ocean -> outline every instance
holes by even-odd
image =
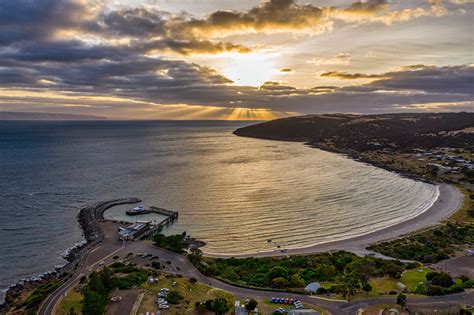
[[[401,222],[426,210],[437,197],[437,186],[401,177],[396,174],[355,161],[344,156],[307,147],[300,143],[273,141],[236,137],[231,132],[237,128],[251,123],[246,122],[200,121],[22,121],[2,121],[0,125],[0,268],[0,288],[47,271],[65,263],[60,254],[84,238],[75,218],[82,206],[99,201],[123,197],[140,197],[146,207],[152,205],[179,211],[179,220],[166,233],[185,232],[206,242],[204,252],[232,254],[274,250],[276,245],[287,249],[356,236]],[[111,208],[104,215],[111,219],[127,219],[124,213],[128,206]]]

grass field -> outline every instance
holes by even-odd
[[[182,301],[179,304],[171,305],[170,309],[160,313],[165,314],[195,314],[195,302],[205,302],[206,300],[213,299],[220,297],[226,298],[229,302],[229,305],[232,309],[235,300],[233,295],[228,292],[216,289],[200,283],[192,284],[185,278],[159,276],[157,284],[151,284],[147,283],[141,286],[145,291],[145,295],[144,297],[138,313],[155,312],[159,309],[156,304],[157,294],[161,288],[167,288],[178,291],[183,297]],[[177,282],[175,286],[173,286],[173,282]]]
[[[72,307],[77,314],[78,314],[82,311],[82,307],[81,303],[82,299],[82,295],[73,288],[73,289],[69,290],[66,297],[63,298],[59,306],[59,314],[62,315],[67,315],[70,311]]]
[[[399,281],[406,285],[409,292],[413,292],[418,284],[418,283],[422,282],[426,282],[426,274],[432,270],[428,268],[420,267],[422,268],[417,268],[412,270],[408,270],[403,273]]]

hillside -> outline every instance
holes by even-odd
[[[100,120],[107,119],[104,117],[90,115],[68,114],[49,113],[29,112],[12,112],[0,111],[0,120]]]
[[[330,147],[343,150],[352,150],[360,152],[384,149],[392,149],[398,151],[410,150],[416,148],[429,149],[437,147],[452,147],[457,148],[474,146],[474,113],[413,113],[370,115],[330,114],[322,115],[311,115],[279,119],[238,129],[234,133],[241,136],[278,140],[300,141],[319,146]]]

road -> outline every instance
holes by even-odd
[[[71,278],[66,281],[43,301],[38,311],[38,314],[45,315],[54,314],[58,306],[59,302],[71,288],[73,288],[79,283],[81,278],[88,275],[99,267],[100,261],[104,261],[121,251],[123,248],[118,242],[104,241],[90,250],[87,254],[82,257],[79,261],[74,274]]]
[[[78,284],[82,276],[88,275],[99,267],[99,262],[104,261],[108,263],[112,262],[112,257],[116,255],[123,257],[131,252],[136,253],[147,253],[158,256],[162,260],[171,262],[172,269],[188,278],[194,277],[200,282],[213,287],[233,293],[237,299],[243,299],[251,297],[255,298],[266,299],[273,297],[286,297],[300,300],[303,302],[316,305],[327,310],[335,315],[352,314],[356,314],[359,308],[371,305],[395,303],[395,297],[384,297],[368,299],[350,302],[329,300],[322,298],[299,294],[285,293],[244,288],[232,285],[213,278],[202,275],[184,256],[161,249],[154,246],[148,242],[129,242],[124,246],[119,240],[113,240],[114,236],[106,234],[106,237],[104,241],[89,251],[80,261],[74,275],[49,296],[41,305],[38,314],[43,315],[55,314],[57,308],[61,299],[66,292]],[[452,302],[456,302],[473,305],[474,303],[474,290],[447,296],[435,297],[417,298],[409,299],[408,305],[423,305],[428,303],[434,305]]]

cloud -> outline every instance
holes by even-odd
[[[334,78],[345,80],[369,79],[379,79],[384,77],[383,75],[375,74],[350,73],[337,71],[330,71],[332,72],[327,72],[320,74],[321,77],[325,77]]]
[[[218,108],[269,110],[282,113],[306,113],[332,111],[361,112],[388,111],[412,104],[445,103],[460,103],[472,101],[473,66],[440,67],[421,65],[412,65],[381,74],[350,73],[338,71],[325,72],[320,76],[347,80],[370,79],[370,83],[342,88],[332,87],[297,88],[282,82],[267,82],[259,87],[236,86],[227,78],[211,68],[176,58],[196,54],[217,54],[227,52],[245,53],[258,48],[242,45],[222,36],[245,33],[308,32],[312,34],[327,30],[339,23],[383,22],[381,18],[400,11],[390,11],[390,6],[384,1],[371,1],[357,2],[343,8],[319,7],[290,0],[270,0],[244,12],[216,11],[200,19],[186,14],[171,14],[151,7],[145,8],[114,10],[106,9],[101,1],[71,0],[45,0],[40,3],[28,0],[1,0],[0,8],[0,90],[8,91],[38,92],[42,94],[26,99],[17,94],[8,96],[0,94],[0,108],[23,105],[32,107],[44,104],[56,109],[62,105],[104,115],[103,111],[128,113],[133,117],[138,117],[161,106],[204,106]],[[319,65],[348,65],[351,56],[345,52],[328,58],[315,58],[312,62]],[[441,10],[442,4],[436,3],[422,9],[430,11],[435,6]],[[290,73],[293,69],[285,68],[279,73]],[[58,97],[60,95],[73,95],[74,99]],[[182,107],[173,107],[177,115]],[[407,19],[399,16],[392,21]]]
[[[312,59],[308,61],[308,63],[312,63],[319,66],[326,65],[348,65],[350,62],[350,54],[346,53],[341,53],[329,58],[321,58],[317,57]]]

